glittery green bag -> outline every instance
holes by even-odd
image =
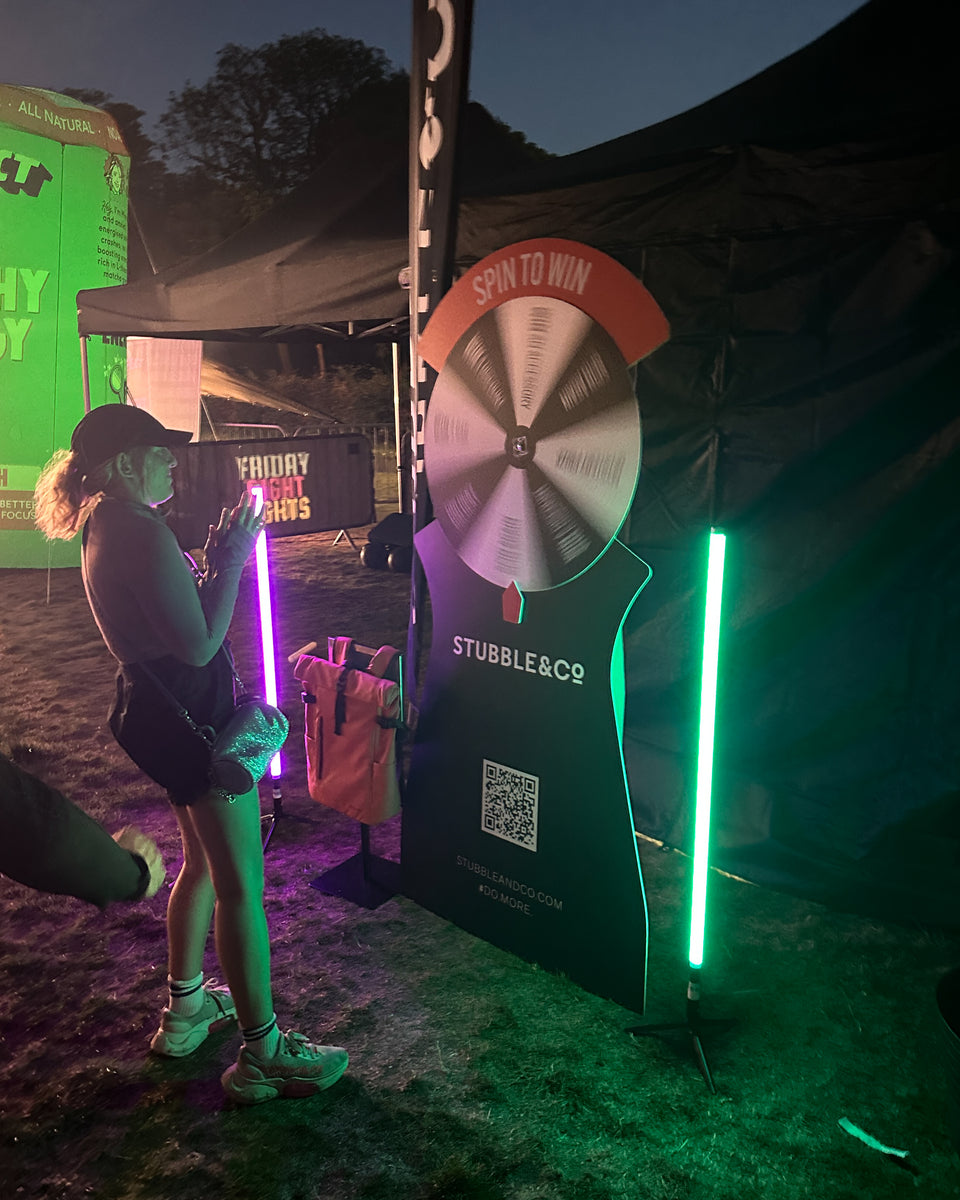
[[[247,696],[239,698],[233,715],[218,734],[209,726],[200,726],[166,686],[144,663],[136,666],[151,680],[194,734],[204,739],[210,747],[210,785],[234,796],[248,792],[262,779],[272,758],[284,744],[289,728],[289,721],[279,709],[257,698]]]
[[[233,795],[243,794],[256,785],[263,777],[271,760],[284,743],[289,729],[289,721],[279,709],[263,701],[248,698],[240,700],[233,716],[212,743],[211,776],[214,785]]]

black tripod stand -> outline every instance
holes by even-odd
[[[715,1095],[716,1091],[704,1048],[702,1034],[709,1029],[721,1032],[731,1028],[736,1022],[731,1019],[705,1019],[700,1014],[700,969],[691,966],[686,998],[686,1023],[668,1023],[630,1027],[625,1031],[634,1036],[658,1036],[678,1031],[686,1034],[690,1042],[698,1065],[711,1092]]]
[[[272,790],[272,811],[268,814],[261,812],[261,824],[267,826],[266,831],[263,836],[263,847],[264,853],[268,849],[271,838],[281,818],[309,823],[307,818],[300,816],[292,816],[283,810],[281,776],[269,777]]]
[[[271,777],[272,797],[273,804],[272,813],[268,816],[261,814],[261,824],[269,823],[263,838],[263,850],[266,851],[278,822],[283,815],[281,777]]]

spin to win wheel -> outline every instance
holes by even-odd
[[[525,296],[509,300],[484,313],[463,333],[446,358],[434,388],[424,430],[424,462],[435,515],[456,554],[481,578],[504,587],[513,582],[525,593],[558,587],[587,570],[604,552],[619,531],[632,500],[640,468],[641,434],[639,410],[628,365],[610,334],[580,308],[551,296]]]

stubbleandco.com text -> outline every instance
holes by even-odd
[[[463,855],[457,855],[456,861],[457,866],[470,872],[478,878],[478,893],[486,898],[529,916],[535,903],[561,913],[563,909],[563,901],[549,893],[491,869]]]

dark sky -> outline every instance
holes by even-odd
[[[856,0],[475,0],[470,94],[501,119],[553,153],[568,153],[643,127],[705,101],[807,44],[860,6]],[[272,0],[247,5],[241,0],[1,0],[0,82],[61,90],[66,87],[97,88],[145,110],[147,130],[164,109],[168,95],[188,82],[203,83],[214,71],[217,51],[229,41],[252,47],[316,27],[381,48],[397,66],[409,67],[411,5],[405,0]]]

